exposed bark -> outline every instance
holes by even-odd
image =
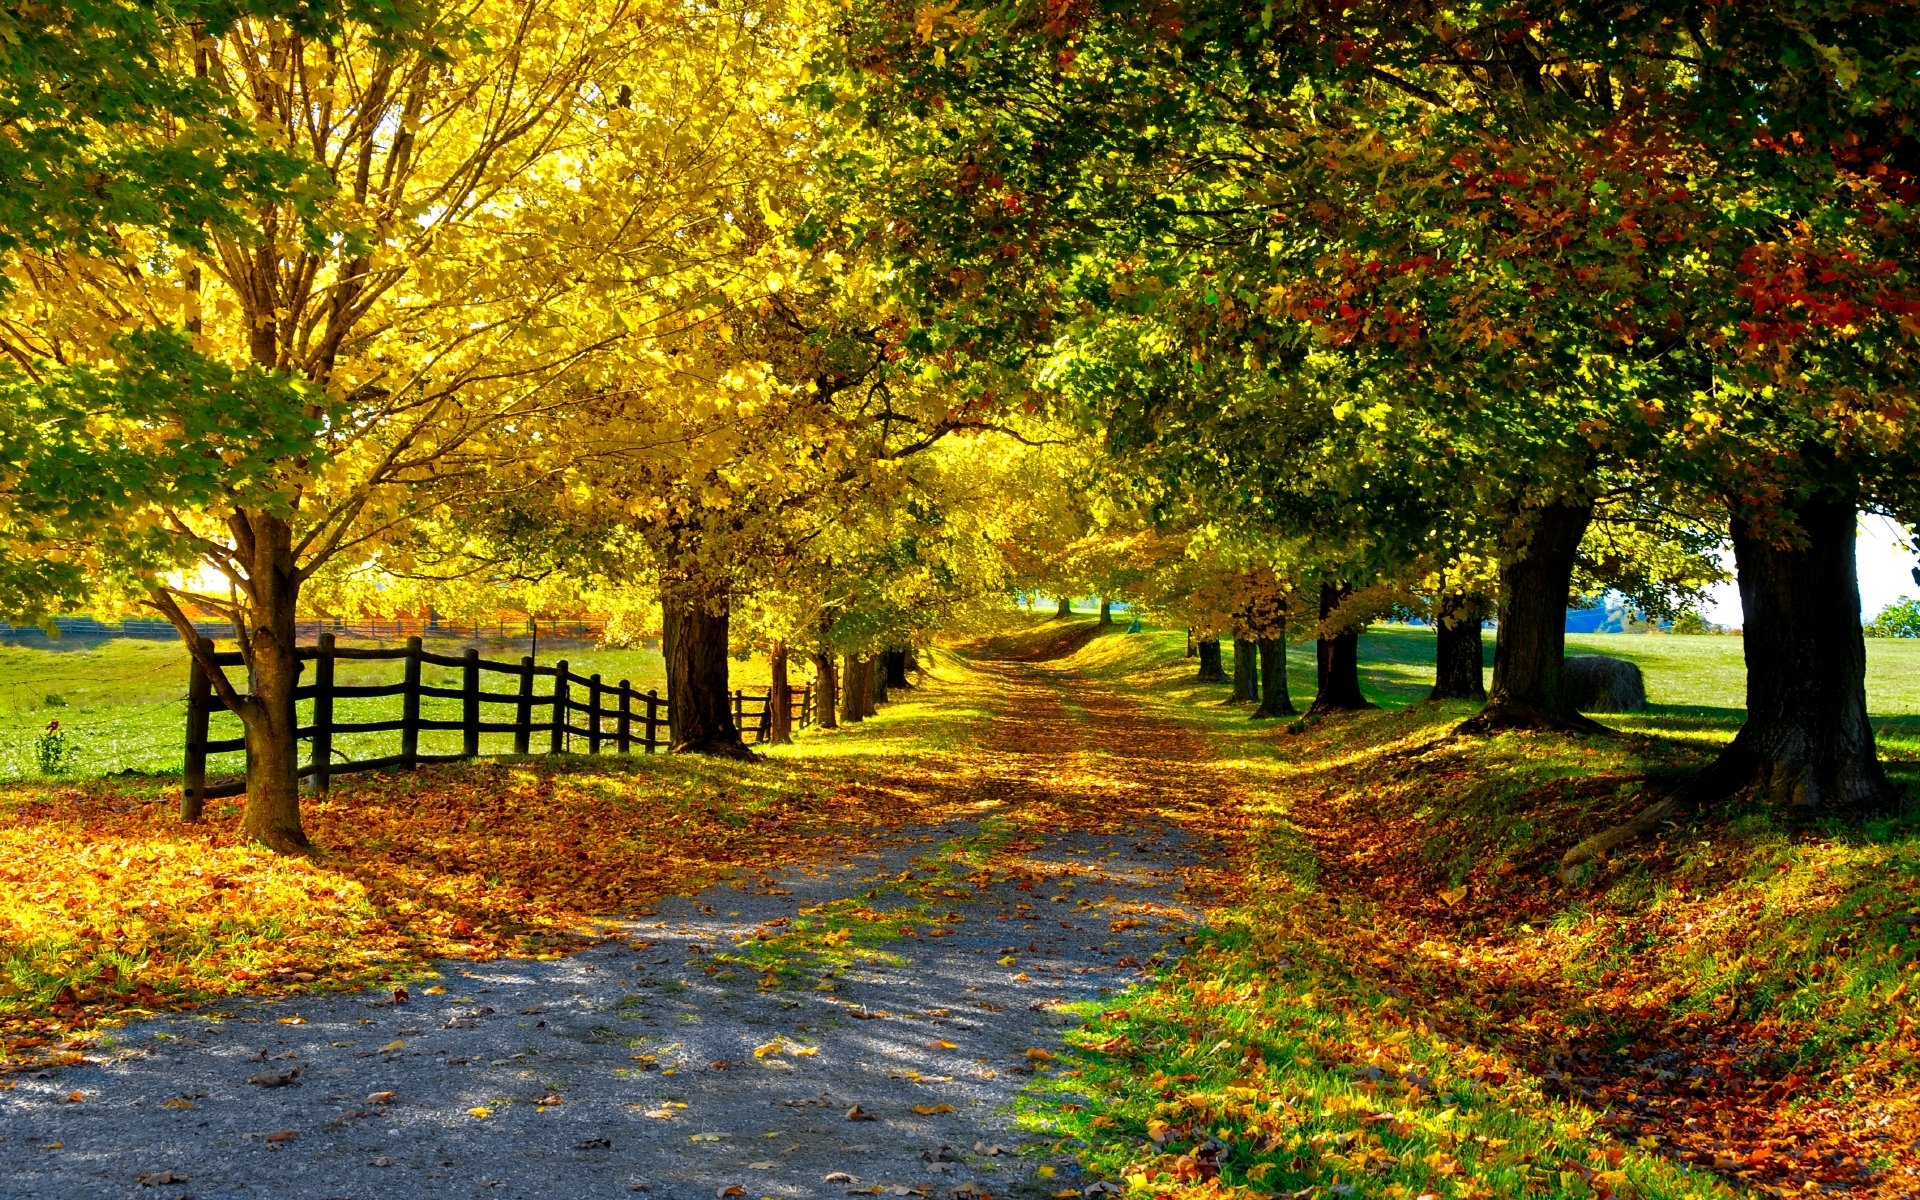
[[[872,656],[866,660],[870,687],[870,699],[873,706],[888,702],[889,680],[883,653]],[[876,707],[869,707],[868,715],[874,715]]]
[[[1486,709],[1460,726],[1462,732],[1483,733],[1515,728],[1558,729],[1579,732],[1605,732],[1604,727],[1576,712],[1562,695],[1560,685],[1565,649],[1565,621],[1576,552],[1593,513],[1590,504],[1554,503],[1532,513],[1525,541],[1506,556],[1501,565],[1501,597],[1492,684]]]
[[[304,852],[310,845],[301,824],[298,788],[299,748],[294,696],[299,670],[294,622],[300,579],[294,561],[291,526],[281,519],[259,514],[247,522],[252,531],[249,576],[253,620],[246,639],[249,680],[247,701],[237,709],[246,736],[246,795],[241,822],[242,834],[283,853]]]
[[[888,688],[908,688],[912,686],[907,677],[910,651],[902,649],[887,650],[884,656],[886,684]]]
[[[1057,609],[1055,615],[1055,619],[1066,619],[1072,616],[1071,602],[1068,598],[1062,597],[1057,599]]]
[[[1257,654],[1257,648],[1252,639],[1237,635],[1233,638],[1233,651],[1232,702],[1254,702],[1259,700]]]
[[[837,708],[840,696],[838,673],[834,657],[829,651],[817,651],[812,655],[815,672],[815,707],[817,724],[823,729],[838,729]]]
[[[792,743],[793,722],[792,699],[789,680],[789,652],[785,641],[775,641],[770,648],[769,658],[770,686],[768,710],[768,732],[767,739],[770,744],[783,745]]]
[[[1487,695],[1484,679],[1484,653],[1482,640],[1483,610],[1481,601],[1477,597],[1443,596],[1437,605],[1435,685],[1429,697],[1434,700],[1453,699],[1484,701]]]
[[[1323,626],[1352,592],[1351,587],[1343,584],[1323,583],[1320,590],[1320,615],[1323,627],[1316,645],[1317,691],[1309,710],[1311,714],[1363,709],[1374,707],[1365,698],[1359,685],[1357,644],[1360,630],[1355,627],[1340,628],[1330,633]]]
[[[840,719],[843,724],[856,724],[862,722],[867,714],[867,706],[870,695],[870,683],[866,680],[861,659],[853,655],[843,655],[841,672],[842,696]]]
[[[1275,718],[1294,714],[1297,710],[1290,699],[1286,657],[1286,642],[1284,636],[1259,639],[1257,644],[1261,677],[1261,704],[1252,716],[1257,719]]]
[[[723,587],[685,583],[667,590],[662,599],[664,656],[666,662],[671,752],[743,759],[753,758],[733,720],[728,668],[729,596]]]
[[[1896,809],[1904,799],[1882,770],[1864,693],[1865,655],[1855,554],[1856,509],[1850,495],[1826,495],[1801,503],[1794,515],[1805,536],[1790,544],[1737,515],[1730,525],[1744,620],[1742,643],[1747,670],[1747,719],[1731,744],[1685,791],[1690,802],[1708,801],[1751,789],[1758,798],[1804,816],[1854,816]]]
[[[1224,682],[1226,677],[1223,667],[1221,649],[1218,639],[1206,638],[1198,641],[1198,680],[1202,682]]]
[[[1099,624],[1103,627],[1112,625],[1112,619],[1111,602],[1103,599],[1100,603],[1099,612]]]
[[[1185,657],[1192,658],[1197,655],[1196,642],[1190,627],[1186,632],[1186,640]]]

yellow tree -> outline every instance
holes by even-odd
[[[653,120],[647,145],[623,132],[636,113],[697,113],[709,98],[679,90],[683,59],[706,50],[708,17],[632,0],[592,0],[560,7],[534,0],[465,0],[390,26],[351,21],[325,42],[270,19],[241,19],[217,38],[184,36],[172,50],[217,94],[223,109],[305,164],[300,186],[209,233],[201,250],[131,228],[109,251],[23,256],[0,326],[0,349],[54,401],[42,421],[45,466],[63,482],[41,488],[35,529],[62,531],[50,552],[79,556],[102,575],[116,574],[175,622],[245,728],[249,750],[245,832],[283,851],[306,846],[298,811],[294,620],[304,582],[343,559],[377,559],[420,514],[486,498],[496,461],[528,449],[513,431],[572,402],[586,364],[626,331],[575,321],[587,308],[568,299],[607,280],[594,266],[619,248],[626,272],[649,245],[663,248],[714,216],[705,201],[714,173],[696,121]],[[171,329],[222,368],[213,388],[166,389],[166,342],[130,332]],[[224,613],[237,632],[248,678],[231,678],[193,640],[192,608]],[[600,155],[633,164],[618,196],[583,192],[577,182]],[[685,303],[668,271],[630,282],[658,309]]]

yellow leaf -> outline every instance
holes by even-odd
[[[1025,1051],[1025,1056],[1028,1060],[1039,1062],[1053,1060],[1055,1056],[1047,1050],[1033,1046]]]
[[[951,1105],[944,1103],[929,1105],[922,1104],[912,1106],[912,1112],[921,1115],[933,1115],[950,1113],[954,1111]]]
[[[945,1039],[939,1039],[930,1043],[930,1048],[940,1050],[952,1050],[958,1048],[957,1044]]]
[[[468,1115],[476,1119],[485,1119],[493,1115],[493,1111],[490,1107],[484,1106],[476,1106],[466,1110]]]
[[[780,1039],[776,1039],[755,1047],[752,1052],[755,1058],[765,1058],[769,1056],[780,1054],[786,1047]]]
[[[188,1110],[193,1109],[195,1105],[194,1101],[178,1098],[174,1098],[162,1102],[162,1107],[171,1109]]]
[[[404,1039],[396,1039],[381,1048],[381,1052],[392,1052],[404,1049],[406,1045]]]
[[[424,989],[422,994],[431,995],[441,995],[446,993],[446,986],[437,984]]]
[[[1011,967],[1017,964],[1017,958],[1012,955],[1006,955],[997,960],[997,964],[1003,967]]]

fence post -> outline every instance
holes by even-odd
[[[814,723],[815,715],[815,687],[810,683],[803,686],[802,710],[803,714],[802,727],[809,727]]]
[[[417,767],[419,731],[422,639],[418,636],[408,638],[405,668],[400,755],[403,767],[410,769]]]
[[[534,659],[529,656],[523,656],[520,665],[518,695],[514,735],[514,754],[527,755],[530,751]]]
[[[743,689],[735,689],[732,698],[732,714],[733,724],[736,730],[740,730],[744,724],[743,717]]]
[[[602,739],[600,725],[603,688],[600,675],[596,673],[589,678],[589,753],[595,755],[600,753]]]
[[[770,736],[772,705],[771,689],[763,706],[757,726],[757,744],[766,744]]]
[[[645,739],[646,752],[650,754],[656,752],[658,745],[657,731],[658,723],[657,711],[659,700],[656,689],[649,689],[646,694]]]
[[[462,714],[463,734],[462,755],[468,758],[478,757],[480,743],[479,650],[470,646],[463,654],[463,710]]]
[[[553,709],[550,740],[550,753],[557,755],[566,753],[567,743],[569,691],[568,684],[568,662],[563,659],[556,663]]]
[[[335,666],[335,634],[325,631],[318,638],[318,651],[315,662],[314,729],[312,740],[311,787],[316,794],[324,795],[329,791],[330,783]]]
[[[630,708],[632,697],[630,681],[626,679],[621,679],[618,686],[619,704],[617,722],[617,735],[619,754],[628,755],[631,750],[631,713]]]
[[[208,740],[212,691],[210,678],[203,669],[198,658],[190,658],[183,786],[180,813],[182,822],[197,822],[202,818],[206,776],[206,744]],[[198,638],[201,650],[210,652],[212,645],[210,639]]]

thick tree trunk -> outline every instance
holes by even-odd
[[[1099,624],[1103,627],[1112,625],[1111,602],[1103,599],[1100,603],[1099,610]]]
[[[912,686],[907,678],[909,651],[901,649],[887,650],[884,656],[886,684],[890,688],[908,688]]]
[[[1429,697],[1434,700],[1453,699],[1484,701],[1487,694],[1484,681],[1482,633],[1483,611],[1478,597],[1443,596],[1436,605],[1436,656],[1435,685]]]
[[[870,683],[865,679],[861,661],[856,655],[843,655],[841,672],[842,696],[840,719],[843,724],[856,724],[862,722],[867,714],[867,705],[870,694]]]
[[[1197,679],[1202,682],[1224,682],[1226,677],[1223,666],[1220,642],[1215,638],[1206,638],[1198,641],[1198,668]]]
[[[663,649],[666,662],[671,752],[678,754],[698,754],[741,759],[753,758],[733,721],[728,666],[729,624],[729,597],[723,589],[710,587],[705,589],[682,584],[663,595]]]
[[[871,706],[868,711],[869,716],[875,715],[878,704],[885,703],[889,700],[888,688],[889,681],[884,652],[880,652],[868,658],[866,668],[869,677]]]
[[[252,554],[248,564],[252,621],[247,633],[249,695],[239,712],[246,739],[246,795],[240,826],[246,836],[284,854],[302,852],[311,847],[301,824],[298,789],[299,747],[294,696],[299,674],[295,628],[299,581],[293,554],[291,527],[283,519],[254,513],[246,520],[252,531]]]
[[[1066,619],[1072,616],[1071,602],[1068,598],[1060,597],[1057,601],[1057,610],[1055,614],[1055,619]]]
[[[1501,600],[1492,683],[1486,709],[1460,726],[1462,731],[1483,733],[1515,728],[1558,729],[1582,732],[1604,732],[1604,727],[1576,712],[1562,697],[1560,683],[1564,657],[1566,613],[1577,549],[1592,517],[1591,505],[1556,503],[1532,512],[1526,540],[1506,556],[1501,565]]]
[[[824,729],[838,729],[837,708],[840,696],[838,672],[833,654],[826,651],[816,651],[812,656],[815,670],[814,697],[817,724]]]
[[[1297,711],[1291,701],[1287,672],[1285,637],[1259,638],[1257,645],[1261,676],[1261,704],[1252,716],[1256,718],[1275,718],[1293,714]]]
[[[792,700],[789,681],[789,652],[785,641],[775,641],[771,646],[769,656],[770,686],[768,706],[768,740],[770,744],[782,745],[791,744],[793,723]]]
[[[1322,583],[1320,591],[1320,614],[1323,626],[1316,643],[1316,696],[1308,712],[1314,714],[1372,708],[1360,689],[1357,666],[1358,628],[1348,627],[1330,633],[1323,627],[1353,590],[1345,584]]]
[[[1236,634],[1233,640],[1233,653],[1232,702],[1256,702],[1259,698],[1257,672],[1257,648],[1252,639]]]
[[[1887,778],[1879,760],[1864,690],[1865,656],[1855,555],[1856,515],[1851,496],[1826,496],[1802,502],[1795,514],[1805,537],[1791,546],[1739,516],[1730,523],[1744,622],[1742,642],[1747,671],[1747,718],[1740,731],[1718,759],[1683,791],[1689,801],[1713,800],[1750,789],[1762,800],[1803,816],[1856,816],[1899,808],[1904,797]]]

